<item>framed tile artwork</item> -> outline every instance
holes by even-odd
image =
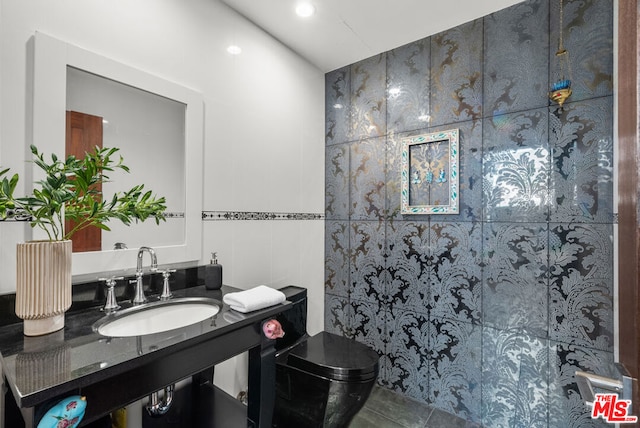
[[[401,176],[401,214],[457,214],[459,210],[459,129],[453,129],[445,131],[437,132],[410,137],[402,141]]]

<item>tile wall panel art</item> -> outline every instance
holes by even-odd
[[[433,265],[433,255],[428,221],[395,221],[387,223],[386,237],[387,253],[386,263],[389,280],[387,291],[390,301],[394,308],[399,308],[427,313],[431,298],[430,271]]]
[[[546,427],[548,420],[548,391],[549,373],[548,340],[523,332],[521,340],[520,370],[516,392],[517,404],[513,414],[515,422],[512,426],[517,427]]]
[[[580,395],[574,379],[574,374],[576,370],[598,373],[608,377],[616,377],[613,364],[613,353],[568,344],[559,342],[551,341],[549,345],[549,362],[550,366],[549,389],[549,428],[604,428],[613,426],[600,419],[592,419],[589,412],[585,412],[585,403]]]
[[[443,32],[431,37],[431,60],[433,64],[433,71],[431,87],[432,93],[431,126],[478,119],[482,118],[482,63],[483,19],[478,19]]]
[[[472,324],[479,324],[482,320],[482,223],[460,222],[438,222],[432,219],[430,229],[432,249],[432,266],[429,270],[430,300],[430,306],[432,317],[439,319],[444,318]]]
[[[385,215],[385,176],[386,138],[374,138],[350,143],[350,159],[349,214],[351,219],[362,220],[376,220],[383,219]]]
[[[482,328],[478,325],[434,316],[430,318],[429,343],[429,392],[428,401],[438,408],[460,416],[469,420],[480,420],[481,404],[481,366]]]
[[[503,330],[484,327],[482,333],[482,397],[481,401],[482,421],[491,421],[492,426],[499,427],[515,427],[515,414],[518,403],[518,388],[520,368],[520,356],[522,352],[522,339],[517,330]]]
[[[521,224],[517,223],[485,223],[483,231],[483,267],[483,320],[486,325],[505,330],[516,329],[526,329],[540,337],[547,337],[549,324],[548,315],[549,282],[547,263],[548,252],[547,248],[548,228],[546,223]]]
[[[547,94],[549,90],[548,78],[549,70],[549,0],[528,0],[497,12],[484,18],[484,60],[483,83],[484,87],[483,110],[484,117],[542,107],[548,104]]]
[[[366,301],[361,301],[353,298],[349,300],[352,310],[351,328],[352,338],[367,345],[381,355],[386,354],[386,345],[388,341],[387,328],[388,310],[378,302]]]
[[[547,109],[538,109],[486,118],[483,124],[483,194],[484,217],[486,221],[510,221],[533,222],[548,221],[549,195],[550,155],[548,134],[548,118]]]
[[[457,222],[474,221],[481,221],[483,212],[482,200],[483,196],[482,154],[483,156],[482,143],[483,121],[481,119],[456,123],[455,128],[459,129],[459,213],[438,216],[438,220]],[[433,133],[453,128],[455,125],[443,125],[432,129]]]
[[[398,48],[391,51],[387,54],[387,133],[396,133],[418,129],[427,126],[431,116],[429,111],[430,101],[430,39],[423,39]]]
[[[401,207],[401,189],[402,153],[402,140],[428,132],[426,128],[404,133],[393,133],[389,134],[387,142],[387,158],[385,176],[385,218],[392,219],[402,220]]]
[[[385,259],[384,255],[385,245],[385,221],[351,221],[350,226],[350,298],[374,302],[385,301],[387,293],[385,278]]]
[[[570,51],[575,94],[560,108],[547,99],[558,37],[558,3],[554,0],[527,0],[505,9],[326,74],[327,102],[325,248],[325,329],[367,344],[380,354],[379,385],[491,428],[603,428],[603,422],[592,420],[578,393],[574,376],[576,368],[611,377],[613,357],[613,229],[616,217],[613,201],[613,115],[612,78],[613,2],[609,0],[564,0],[566,44]],[[406,137],[451,129],[460,129],[460,213],[443,215],[402,215],[400,211],[401,142]]]
[[[613,103],[611,97],[603,97],[592,100],[569,103],[563,109],[553,108],[549,115],[550,123],[550,144],[552,152],[552,172],[550,190],[552,200],[550,218],[551,222],[611,223],[613,218],[613,127]]]
[[[351,308],[349,304],[349,298],[344,296],[340,296],[328,293],[326,293],[324,305],[325,309],[324,314],[324,327],[326,331],[346,337],[353,338],[353,334],[350,329],[349,323],[352,318],[351,315]]]
[[[348,298],[350,286],[349,271],[350,260],[349,221],[330,220],[325,222],[325,246],[326,250],[325,265],[325,289],[332,294]]]
[[[328,73],[325,77],[325,139],[327,145],[343,143],[349,141],[352,135],[351,128],[351,78],[350,67],[347,66]]]
[[[610,224],[558,224],[552,226],[549,234],[550,274],[549,300],[550,308],[550,332],[552,339],[564,342],[612,352],[613,347],[613,228]]]
[[[515,427],[519,428],[536,427],[547,427],[549,367],[547,341],[525,333],[519,330],[503,330],[486,327],[483,329],[482,394],[482,420],[492,427]]]
[[[349,220],[349,199],[350,195],[349,191],[350,179],[350,148],[348,144],[340,144],[327,146],[325,152],[325,215],[327,219],[336,220]]]
[[[351,125],[352,139],[359,139],[386,135],[386,117],[387,113],[386,92],[386,54],[381,54],[351,65]]]
[[[388,339],[387,355],[392,366],[389,370],[388,377],[385,382],[390,389],[401,392],[410,397],[422,401],[427,401],[429,390],[429,320],[428,311],[415,312],[393,307],[388,316],[387,331]]]
[[[575,101],[613,94],[613,57],[611,53],[613,49],[613,0],[603,0],[567,1],[563,2],[563,37],[564,47],[568,50],[572,84],[572,94],[569,101]],[[550,76],[551,81],[557,80],[557,64],[555,57],[558,47],[560,2],[553,0],[550,4],[551,10],[551,47],[549,52]]]

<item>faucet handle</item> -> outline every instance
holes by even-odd
[[[166,300],[172,297],[172,294],[170,289],[170,285],[169,281],[171,273],[177,272],[176,271],[176,269],[166,269],[164,270],[160,270],[157,272],[162,273],[163,279],[163,289],[162,293],[160,297],[161,300]]]
[[[163,276],[163,278],[169,278],[171,274],[172,273],[176,272],[176,269],[165,269],[163,270],[158,270],[157,272],[162,274]]]
[[[115,286],[116,282],[119,280],[121,280],[125,278],[122,276],[111,276],[109,277],[101,277],[97,279],[100,281],[105,281],[106,285],[109,286]]]
[[[106,301],[104,306],[102,310],[108,313],[114,312],[121,307],[118,305],[117,300],[115,296],[115,291],[114,289],[117,281],[125,278],[123,277],[112,276],[107,278],[97,278],[101,281],[105,281],[107,288],[107,292]]]

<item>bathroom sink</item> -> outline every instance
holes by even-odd
[[[179,298],[154,302],[136,306],[109,314],[94,323],[93,330],[104,336],[115,337],[122,337],[139,336],[167,331],[187,326],[207,319],[217,314],[220,309],[220,304],[215,299],[191,297],[189,298]]]

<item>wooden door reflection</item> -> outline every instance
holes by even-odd
[[[84,158],[85,153],[93,151],[96,146],[102,148],[103,140],[103,121],[102,117],[71,111],[66,111],[66,156],[73,155],[79,158]],[[95,226],[89,226],[75,233],[72,238],[72,244],[73,252],[102,251],[102,230]],[[74,226],[74,222],[70,220],[65,220],[65,231],[71,230]],[[101,185],[98,185],[97,191],[102,191]]]

